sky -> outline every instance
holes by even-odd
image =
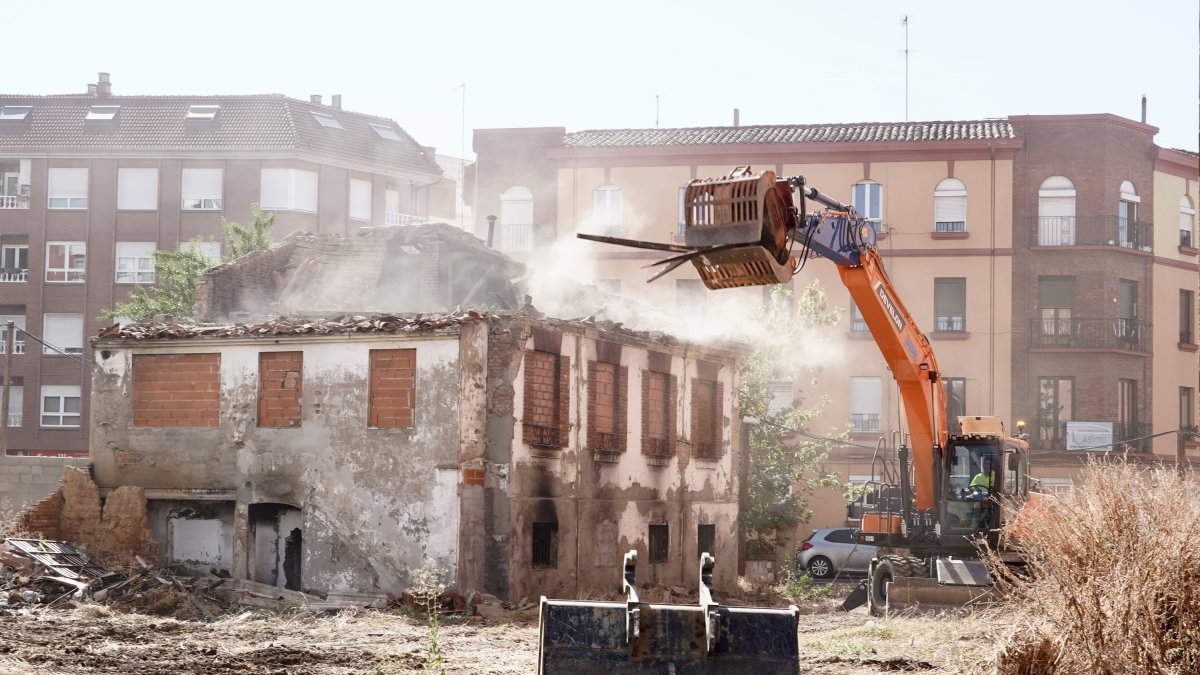
[[[1200,121],[1200,6],[1197,0],[1053,0],[996,2],[896,0],[753,2],[610,0],[604,3],[449,0],[408,1],[208,0],[201,2],[46,0],[7,4],[0,40],[9,56],[0,91],[15,94],[82,93],[100,70],[111,73],[115,94],[229,94],[280,93],[306,100],[310,94],[342,94],[344,108],[394,118],[422,144],[435,146],[440,154],[471,157],[472,128],[553,126],[569,130],[731,125],[736,107],[743,125],[992,119],[1011,115],[1108,113],[1139,120],[1142,95],[1148,96],[1148,122],[1160,129],[1155,142],[1164,147],[1197,150]]]

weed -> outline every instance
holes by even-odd
[[[429,655],[424,665],[424,672],[446,675],[445,657],[440,644],[440,611],[441,596],[447,586],[441,581],[446,572],[433,561],[427,559],[424,565],[413,572],[412,584],[408,592],[425,608],[429,633]]]
[[[779,592],[795,602],[811,601],[829,594],[833,588],[829,584],[816,582],[806,573],[790,569],[784,571],[784,578]]]

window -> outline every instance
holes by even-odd
[[[0,250],[0,274],[5,274],[17,276],[22,276],[28,272],[28,245],[4,245]],[[18,279],[14,278],[10,279],[0,276],[0,280],[12,281],[25,280],[24,278]]]
[[[404,140],[402,136],[392,127],[378,124],[370,123],[370,127],[379,137],[387,140],[400,141]]]
[[[5,420],[2,422],[9,427],[21,427],[23,423],[23,384],[15,384],[21,378],[13,378],[13,382],[9,385],[9,404]]]
[[[863,511],[869,512],[875,510],[877,502],[877,486],[871,484],[877,482],[877,478],[869,474],[849,474],[847,481],[852,486],[865,488],[861,494],[861,498],[851,499],[847,511],[847,518],[855,520],[861,520]]]
[[[660,364],[657,370],[643,371],[643,409],[642,413],[643,427],[643,453],[649,456],[664,458],[673,455],[676,424],[676,378],[665,371],[669,369],[669,355],[663,355],[664,363]],[[654,353],[651,358],[658,358]]]
[[[48,173],[48,208],[53,209],[86,209],[88,205],[88,168],[49,168]]]
[[[965,278],[935,278],[935,332],[965,332]]]
[[[312,116],[322,127],[342,130],[343,128],[336,118],[328,114],[314,111],[309,111]]]
[[[113,120],[119,110],[119,106],[111,105],[92,105],[85,117],[85,121],[104,121]]]
[[[1181,428],[1188,429],[1195,429],[1195,390],[1190,387],[1179,387],[1179,423]]]
[[[1075,242],[1075,205],[1076,191],[1072,182],[1067,178],[1060,176],[1054,176],[1044,180],[1039,190],[1038,223],[1038,246],[1073,246]]]
[[[261,169],[261,208],[271,210],[288,210],[315,213],[317,209],[318,174],[314,172],[295,169]]]
[[[82,242],[47,242],[47,250],[45,280],[49,282],[81,282],[85,281],[86,263],[86,244]]]
[[[600,234],[607,236],[616,236],[620,234],[620,228],[622,220],[622,190],[614,185],[603,185],[593,191],[593,223]]]
[[[961,433],[961,427],[958,421],[958,417],[966,415],[965,378],[942,378],[943,389],[946,402],[946,420],[951,433]]]
[[[851,321],[850,330],[853,332],[870,332],[861,311],[853,301],[851,301]]]
[[[881,213],[882,185],[873,181],[861,181],[853,186],[853,204],[859,215],[871,223],[878,233],[881,226]]]
[[[1118,235],[1119,245],[1126,247],[1131,247],[1137,234],[1137,207],[1141,200],[1136,194],[1135,189],[1130,181],[1123,181],[1120,187],[1120,195],[1118,205]]]
[[[966,232],[966,185],[961,181],[954,178],[946,178],[939,182],[935,190],[934,198],[935,232]]]
[[[190,248],[194,249],[201,255],[214,264],[220,263],[221,257],[221,246],[220,242],[212,241],[188,241],[179,243],[178,250],[184,250]]]
[[[414,426],[415,397],[416,349],[387,349],[383,350],[370,350],[369,357],[370,380],[368,426],[375,428],[403,428]]]
[[[14,323],[13,350],[13,354],[21,354],[25,353],[25,338],[26,319],[23,314],[13,314],[11,315],[0,315],[0,354],[5,354],[7,349],[7,324],[10,320]]]
[[[1038,301],[1041,327],[1040,336],[1052,338],[1051,343],[1069,344],[1074,333],[1072,315],[1075,296],[1076,279],[1072,276],[1038,276]],[[1042,343],[1047,342],[1043,338]]]
[[[1195,218],[1195,211],[1189,198],[1186,196],[1181,197],[1179,210],[1180,212],[1179,224],[1180,236],[1180,246],[1189,247],[1195,247],[1193,235]]]
[[[589,401],[588,412],[588,448],[594,450],[616,452],[625,450],[626,436],[626,408],[628,396],[627,381],[627,369],[615,363],[592,361],[589,365],[588,397]]]
[[[569,426],[568,410],[569,406],[569,357],[548,351],[534,350],[525,353],[523,440],[531,447],[558,448],[567,446]]]
[[[81,354],[83,350],[84,319],[82,314],[60,313],[47,313],[42,316],[44,320],[42,340],[48,344],[43,346],[43,354],[52,355],[57,355],[64,352],[68,354]]]
[[[1138,318],[1138,285],[1136,281],[1125,279],[1118,279],[1118,317],[1114,332],[1122,343],[1132,346],[1140,344],[1141,327]]]
[[[697,524],[697,531],[698,554],[708,553],[715,558],[715,524]]]
[[[881,428],[881,402],[882,388],[881,377],[850,377],[850,413],[851,431],[855,433],[878,433]]]
[[[1039,377],[1037,421],[1038,437],[1043,443],[1061,444],[1065,434],[1065,422],[1073,419],[1073,377]]]
[[[0,108],[0,120],[12,120],[17,121],[24,120],[31,111],[31,106],[11,106],[7,105]]]
[[[372,185],[370,181],[351,179],[349,186],[349,217],[352,219],[368,221],[371,219],[372,205]]]
[[[649,524],[649,564],[661,564],[668,562],[669,552],[669,526],[666,524]]]
[[[221,210],[223,203],[223,170],[219,168],[184,168],[181,173],[182,183],[182,210]]]
[[[1192,291],[1186,290],[1180,290],[1179,295],[1179,342],[1182,344],[1194,344],[1194,327],[1195,323],[1194,314],[1194,295]]]
[[[156,248],[156,242],[116,242],[116,283],[128,283],[151,284],[155,283],[155,267],[154,252]]]
[[[788,410],[794,407],[794,386],[792,381],[776,381],[768,383],[767,386],[771,395],[771,401],[768,408],[768,413],[774,413],[785,410]]]
[[[532,564],[534,568],[553,569],[557,568],[558,554],[557,550],[558,542],[558,523],[546,523],[534,522],[533,526],[532,539]]]
[[[81,387],[77,385],[44,385],[41,389],[41,412],[40,427],[63,427],[76,428],[80,426],[81,414]]]
[[[1137,384],[1136,380],[1120,378],[1118,382],[1118,393],[1117,400],[1118,404],[1117,415],[1117,420],[1122,439],[1127,440],[1140,436],[1140,429],[1138,413]]]
[[[677,307],[680,312],[691,315],[702,316],[706,313],[708,296],[704,282],[698,279],[680,279],[676,281],[677,301]]]
[[[220,109],[220,105],[210,104],[190,105],[185,119],[192,120],[213,120]]]
[[[118,173],[118,183],[117,206],[118,210],[158,210],[158,168],[119,168]]]
[[[218,427],[220,400],[220,353],[186,353],[157,355],[133,355],[133,427]]]
[[[722,411],[721,403],[723,391],[719,382],[702,379],[692,379],[692,439],[695,457],[702,459],[714,459],[720,456],[723,444]]]
[[[530,190],[523,186],[513,186],[501,193],[500,224],[501,232],[495,233],[502,250],[513,252],[527,252],[532,250],[534,214],[533,209],[533,196]]]
[[[301,423],[301,410],[303,353],[298,351],[287,352],[264,352],[259,354],[259,386],[257,426],[262,427],[299,427]]]
[[[678,225],[677,234],[681,236],[685,235],[686,229],[686,207],[685,203],[687,186],[683,186],[678,189]]]

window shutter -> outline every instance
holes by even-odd
[[[531,225],[533,222],[533,205],[532,200],[509,200],[501,202],[501,224],[510,225]]]
[[[1075,216],[1075,197],[1045,196],[1039,197],[1039,217],[1043,218],[1062,217],[1069,218]]]
[[[879,415],[881,411],[881,377],[851,377],[850,382],[850,414]]]
[[[965,316],[965,278],[940,278],[935,280],[935,316]]]
[[[1070,309],[1074,307],[1075,291],[1075,277],[1038,277],[1039,308],[1047,308]]]
[[[118,210],[158,210],[158,168],[119,168],[118,173],[118,185],[117,206]]]
[[[1181,232],[1193,233],[1193,227],[1194,215],[1192,214],[1180,211],[1180,228]]]
[[[285,169],[261,169],[261,188],[260,201],[263,209],[286,209],[290,208],[289,197],[289,171]]]
[[[49,197],[67,197],[86,198],[88,194],[88,168],[51,168],[48,173]]]
[[[371,217],[372,184],[369,181],[350,179],[350,204],[349,217],[353,219],[370,221]]]
[[[205,168],[184,168],[182,172],[182,198],[185,200],[222,199],[222,188],[223,170],[218,168],[213,169]]]
[[[965,222],[966,210],[966,196],[935,196],[935,222]]]
[[[293,189],[292,193],[293,201],[292,208],[299,211],[317,213],[318,195],[318,176],[316,172],[293,170]]]
[[[62,314],[46,313],[44,323],[44,341],[64,351],[81,351],[83,344],[83,314]],[[48,353],[58,353],[48,349]]]

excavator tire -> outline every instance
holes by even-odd
[[[886,613],[887,605],[887,584],[891,582],[898,577],[912,577],[925,578],[929,576],[925,562],[918,557],[887,555],[881,557],[878,562],[870,571],[868,583],[868,607],[871,614],[875,616],[882,616]]]

